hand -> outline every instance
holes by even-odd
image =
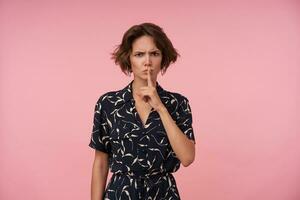
[[[157,92],[154,81],[151,78],[151,74],[150,67],[148,67],[147,72],[147,86],[143,87],[142,86],[137,94],[146,102],[150,104],[152,108],[157,111],[165,105],[162,103],[160,98]]]

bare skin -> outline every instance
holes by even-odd
[[[151,74],[155,81],[159,72],[160,72],[162,57],[161,51],[156,47],[151,36],[143,36],[138,38],[133,42],[132,47],[132,51],[130,56],[131,68],[134,76],[134,80],[132,85],[133,89],[133,96],[135,100],[135,106],[138,113],[142,121],[143,125],[145,125],[147,119],[150,113],[153,106],[147,102],[149,97],[147,96],[141,96],[139,92],[144,89],[144,86],[148,86],[148,74],[151,70]]]
[[[91,200],[98,200],[102,199],[105,189],[107,179],[108,171],[108,154],[101,151],[95,150],[95,154],[93,166],[92,170],[91,189]]]

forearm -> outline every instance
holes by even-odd
[[[157,111],[159,114],[162,122],[165,129],[172,148],[178,158],[184,166],[188,166],[189,165],[194,161],[195,155],[195,145],[193,141],[187,138],[187,137],[180,129],[169,113],[165,106],[161,106]]]
[[[102,200],[106,185],[108,170],[108,166],[106,165],[100,164],[96,162],[94,162],[92,172],[91,191],[91,200]]]

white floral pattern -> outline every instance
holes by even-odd
[[[109,154],[109,163],[110,169],[113,174],[106,188],[103,199],[109,200],[126,199],[136,200],[139,199],[151,200],[172,199],[180,199],[175,180],[172,173],[177,171],[180,166],[180,162],[173,151],[158,113],[152,109],[144,126],[135,107],[135,102],[132,93],[132,80],[126,87],[121,90],[108,92],[100,96],[95,105],[93,127],[89,145],[92,148]],[[156,81],[156,88],[161,100],[178,126],[189,139],[195,141],[192,125],[192,114],[188,99],[179,93],[170,92],[165,90]]]

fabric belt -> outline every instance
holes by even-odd
[[[150,188],[152,188],[156,183],[159,179],[160,178],[164,176],[170,175],[170,173],[166,172],[155,172],[151,174],[150,174],[146,172],[141,171],[138,171],[134,172],[122,172],[114,173],[115,176],[126,176],[129,178],[137,179],[137,183],[138,185],[144,187],[142,186],[147,186]]]

